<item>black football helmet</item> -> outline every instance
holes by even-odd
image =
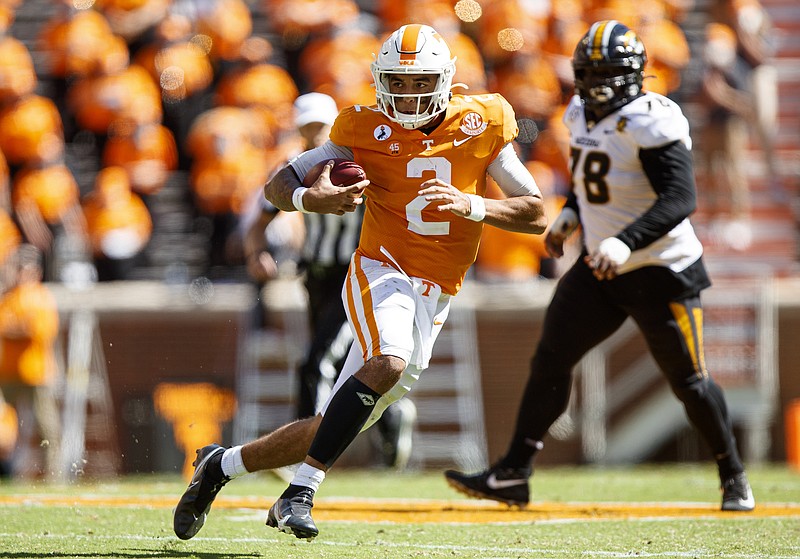
[[[644,76],[644,68],[647,58],[644,45],[635,32],[626,26],[614,20],[596,21],[579,42],[574,52],[572,64],[574,73],[576,94],[583,100],[585,108],[592,112],[598,118],[602,118],[641,95]]]

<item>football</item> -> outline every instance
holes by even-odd
[[[339,158],[333,158],[334,165],[330,173],[330,179],[332,184],[339,186],[348,186],[366,179],[366,174],[363,168],[353,161]],[[330,159],[320,162],[312,167],[306,174],[303,180],[303,186],[307,187],[311,187],[321,173],[324,167]]]

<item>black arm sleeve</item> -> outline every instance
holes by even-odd
[[[685,145],[678,140],[668,145],[656,148],[640,150],[639,157],[645,173],[658,197],[651,208],[616,236],[633,250],[637,250],[647,246],[665,235],[696,209],[696,191],[691,154]]]

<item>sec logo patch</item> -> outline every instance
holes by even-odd
[[[475,112],[468,112],[462,119],[459,128],[460,130],[469,136],[477,136],[486,130],[487,124],[479,113]]]

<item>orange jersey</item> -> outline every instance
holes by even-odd
[[[440,285],[445,293],[454,294],[460,289],[467,271],[475,260],[483,224],[446,212],[438,212],[436,203],[427,202],[417,194],[423,181],[436,177],[468,194],[484,195],[486,189],[487,167],[504,145],[515,138],[518,131],[512,107],[498,93],[473,96],[454,95],[448,105],[443,122],[428,135],[418,130],[408,130],[388,120],[376,107],[354,106],[341,111],[329,136],[334,143],[352,149],[355,161],[363,167],[371,183],[366,191],[366,209],[358,251],[369,258],[387,261],[380,247],[385,248],[407,275],[430,280]]]
[[[15,175],[12,190],[12,203],[16,211],[23,202],[31,201],[38,209],[45,221],[51,225],[60,224],[64,216],[71,207],[79,203],[80,193],[79,187],[72,173],[65,164],[55,164],[42,168],[23,168]]]
[[[20,382],[34,386],[45,384],[51,380],[56,371],[57,365],[53,351],[53,344],[59,329],[59,316],[55,298],[46,286],[40,283],[28,283],[13,288],[0,298],[0,382]]]

